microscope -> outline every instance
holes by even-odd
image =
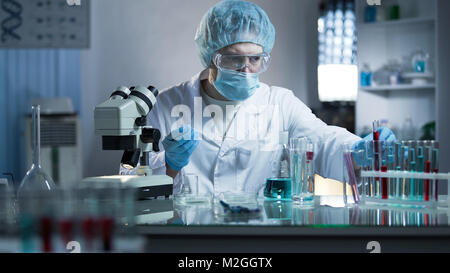
[[[149,166],[149,156],[150,152],[159,152],[159,148],[158,144],[161,137],[160,131],[147,125],[147,116],[156,103],[156,98],[158,94],[158,90],[152,86],[147,87],[139,86],[128,88],[122,85],[113,92],[108,100],[96,106],[94,112],[95,134],[102,136],[102,150],[122,150],[124,151],[121,161],[121,167],[131,170],[135,169],[137,175],[121,175],[94,177],[82,179],[82,183],[87,183],[104,186],[107,183],[129,187],[137,188],[137,199],[154,198],[162,196],[168,197],[172,194],[173,186],[173,179],[166,175],[153,175],[152,170]]]

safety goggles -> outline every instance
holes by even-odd
[[[270,55],[266,53],[258,54],[226,54],[216,53],[213,57],[213,61],[216,67],[229,70],[241,71],[248,67],[251,73],[262,73],[266,71],[270,63]]]

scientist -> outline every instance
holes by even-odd
[[[329,178],[341,179],[343,170],[342,155],[339,148],[341,144],[350,143],[357,145],[362,139],[342,128],[327,125],[316,117],[306,105],[295,96],[292,91],[280,87],[270,86],[259,81],[259,75],[268,69],[270,61],[270,54],[275,42],[275,30],[266,13],[254,3],[235,0],[225,0],[215,5],[204,15],[196,32],[195,39],[201,62],[205,70],[195,76],[189,81],[162,91],[154,108],[150,113],[148,119],[149,125],[160,130],[162,135],[161,152],[152,153],[150,166],[156,174],[166,174],[174,178],[174,194],[180,191],[182,178],[189,174],[194,174],[197,181],[188,181],[191,187],[198,188],[199,192],[218,195],[223,192],[241,192],[256,193],[261,191],[267,178],[274,176],[280,154],[275,152],[278,145],[279,133],[284,132],[291,138],[307,137],[314,145],[314,156],[316,173]],[[381,139],[394,141],[395,137],[389,129],[383,127],[380,131]]]

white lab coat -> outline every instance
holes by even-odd
[[[156,105],[150,113],[147,120],[148,124],[161,131],[160,152],[150,154],[150,166],[155,174],[166,174],[164,148],[161,142],[172,130],[184,124],[188,124],[197,131],[201,133],[202,137],[196,149],[192,154],[188,164],[174,180],[174,193],[178,193],[181,189],[181,178],[183,174],[191,173],[198,175],[198,191],[216,195],[222,192],[238,192],[261,193],[266,179],[274,176],[273,167],[281,154],[274,152],[278,143],[278,133],[282,131],[289,131],[289,138],[306,136],[313,142],[315,151],[314,159],[316,173],[329,178],[342,179],[343,171],[343,157],[340,151],[340,144],[347,143],[353,143],[361,139],[341,127],[328,126],[316,117],[306,105],[295,96],[292,91],[278,87],[271,87],[263,83],[250,98],[240,104],[226,137],[222,135],[219,127],[209,113],[218,109],[206,105],[200,94],[200,80],[208,78],[208,70],[204,70],[188,81],[162,91],[158,95]],[[184,112],[182,118],[179,112]]]

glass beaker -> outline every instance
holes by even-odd
[[[428,53],[423,50],[419,50],[413,54],[412,59],[412,63],[414,71],[415,72],[419,73],[423,73],[428,72],[429,68],[428,67],[428,61],[430,57],[430,56]]]
[[[21,183],[18,189],[18,198],[25,191],[31,190],[32,191],[48,191],[52,190],[56,187],[52,179],[49,175],[45,173],[41,166],[40,161],[40,105],[33,105],[32,108],[33,132],[33,162],[31,167],[26,174]]]
[[[295,204],[310,203],[314,201],[314,145],[308,138],[305,137],[301,138],[297,138],[291,139],[290,145],[291,161],[292,162],[291,167],[292,193],[292,200]]]
[[[363,182],[360,175],[360,171],[364,168],[365,157],[366,158],[364,149],[354,149],[352,144],[342,144],[341,147],[343,155],[344,180],[343,187],[343,196],[345,205],[352,203],[357,204],[361,203],[364,198],[365,193],[364,186]]]
[[[198,178],[198,175],[190,173],[186,173],[182,171],[182,186],[181,193],[176,197],[180,204],[186,204],[205,203],[209,204],[213,198],[210,195],[201,191]]]
[[[291,199],[291,186],[292,182],[290,178],[268,178],[267,180],[266,178],[266,183],[264,189],[264,195],[265,197],[270,199],[287,200]]]

